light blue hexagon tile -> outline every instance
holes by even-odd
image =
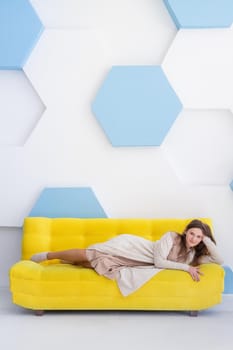
[[[233,294],[233,272],[230,266],[223,265],[225,266],[223,266],[225,273],[225,278],[224,282],[225,286],[224,287],[224,292],[222,293],[227,294]]]
[[[99,90],[92,104],[92,110],[97,120],[113,146],[159,146],[175,121],[182,108],[182,104],[166,77],[160,66],[113,66]]]
[[[230,187],[233,192],[233,179],[231,183],[230,182]]]
[[[225,271],[225,279],[224,281],[225,285],[224,290],[224,294],[233,294],[233,272],[231,267],[230,266],[224,265],[223,267]],[[233,192],[233,179],[231,183],[230,182],[230,187],[232,190]]]
[[[213,28],[230,27],[233,22],[233,0],[163,0],[166,6],[178,29],[183,28]]]
[[[49,217],[53,218],[58,217],[69,217],[76,218],[74,217],[85,218],[103,218],[107,216],[104,211],[91,188],[85,187],[69,187],[67,188],[45,188],[40,195],[32,209],[29,215],[31,217]]]
[[[22,69],[22,68],[42,33],[44,28],[36,13],[28,0],[0,0],[0,46],[1,50],[0,59],[0,69]]]

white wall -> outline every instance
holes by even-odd
[[[12,265],[18,261],[19,261],[20,257],[21,247],[21,241],[22,231],[20,228],[10,227],[12,228],[6,227],[2,228],[0,228],[0,287],[5,287],[9,285],[9,271]]]
[[[0,240],[1,276],[0,285],[8,285],[7,273],[9,265],[19,258],[21,230],[14,227],[20,227],[42,189],[51,186],[87,186],[92,188],[108,217],[212,217],[217,241],[227,264],[233,265],[231,249],[233,241],[231,230],[233,226],[233,193],[228,186],[233,177],[233,122],[231,93],[233,68],[232,29],[193,30],[182,30],[178,32],[165,7],[162,0],[30,0],[45,26],[45,30],[17,80],[26,95],[30,110],[34,109],[34,119],[26,133],[18,127],[28,120],[15,103],[19,89],[0,90],[12,101],[11,112],[18,117],[7,123],[7,104],[0,103],[0,120],[7,135],[18,132],[17,138],[24,141],[19,144],[10,141],[0,145],[1,172],[0,177]],[[91,104],[99,87],[112,65],[136,65],[161,64],[184,106],[183,110],[161,147],[113,148],[91,112]],[[12,72],[4,72],[4,79],[7,74],[12,77]],[[38,93],[38,101],[34,97],[34,92]],[[3,75],[0,71],[0,82]]]

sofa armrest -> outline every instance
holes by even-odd
[[[41,272],[44,268],[43,266],[39,264],[29,260],[21,260],[13,265],[10,270],[9,275],[10,273],[10,280],[11,280],[15,278],[21,278],[23,279],[26,275],[27,277],[27,279],[35,280],[40,278]]]

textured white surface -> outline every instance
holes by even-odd
[[[26,77],[22,71],[10,70],[0,70],[0,146],[23,146],[32,131],[44,112],[44,107],[43,103],[38,95],[31,85],[30,81]]]
[[[20,226],[44,187],[61,186],[87,186],[92,188],[108,216],[113,217],[186,217],[208,216],[212,217],[220,250],[228,264],[233,263],[231,250],[232,238],[229,228],[233,227],[233,194],[229,187],[232,176],[232,116],[228,110],[232,107],[232,76],[233,72],[232,45],[232,29],[196,30],[182,30],[177,33],[174,24],[166,11],[162,0],[100,0],[64,1],[52,0],[32,0],[33,4],[46,28],[24,68],[24,73],[46,106],[45,111],[28,138],[23,147],[0,147],[1,172],[0,177],[0,226]],[[155,64],[161,63],[172,85],[185,107],[167,136],[162,147],[146,148],[127,148],[113,149],[91,112],[90,106],[99,87],[112,65]],[[18,96],[18,89],[12,89],[12,100]],[[16,119],[14,127],[21,127],[20,119]]]
[[[162,65],[167,76],[181,100],[183,104],[184,108],[224,108],[228,109],[233,107],[232,91],[233,87],[233,44],[233,27],[225,29],[212,29],[180,30],[175,38],[168,51]]]
[[[184,110],[177,119],[164,141],[162,146],[168,159],[173,167],[181,182],[186,182],[192,184],[201,184],[211,185],[220,184],[225,185],[230,183],[232,178],[233,170],[233,114],[229,111],[225,110]]]
[[[159,64],[161,61],[170,43],[173,39],[176,33],[176,28],[162,1],[158,0],[153,1],[148,0],[73,0],[30,0],[42,21],[47,28],[74,29],[92,29],[97,33],[103,45],[109,56],[112,65],[123,64]]]

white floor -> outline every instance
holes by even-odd
[[[190,317],[187,313],[179,312],[81,312],[77,311],[47,312],[41,317],[35,315],[30,311],[22,309],[12,304],[10,292],[4,287],[0,291],[0,349],[9,350],[18,349],[16,350],[69,349],[106,349],[110,350],[121,349],[169,349],[190,350],[194,349],[233,350],[233,296],[224,296],[222,304],[200,313],[198,317]]]

